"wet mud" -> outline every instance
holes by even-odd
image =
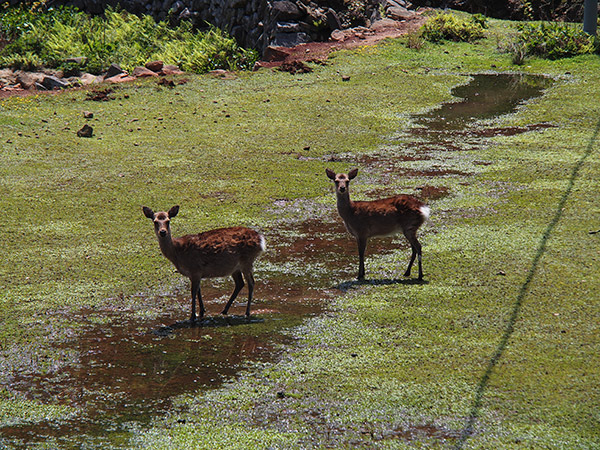
[[[85,442],[102,439],[107,430],[126,430],[132,423],[143,424],[169,411],[172,397],[189,392],[216,387],[236,374],[249,361],[271,361],[277,358],[281,346],[291,339],[284,331],[321,312],[327,299],[335,294],[325,273],[308,284],[304,278],[258,271],[254,274],[257,280],[250,318],[244,316],[247,292],[244,288],[227,316],[219,315],[234,285],[230,278],[221,281],[203,280],[202,291],[207,312],[204,319],[195,324],[186,319],[192,306],[186,291],[167,301],[168,306],[162,315],[148,320],[136,320],[119,311],[87,310],[70,316],[70,321],[78,322],[85,331],[78,333],[75,339],[54,343],[54,347],[76,350],[78,358],[59,372],[47,374],[21,372],[10,377],[6,387],[26,398],[43,402],[69,405],[83,412],[74,420],[59,424],[51,422],[0,428],[3,438],[10,437],[13,446],[23,448],[52,438],[62,443]],[[294,260],[300,268],[322,253],[326,258],[341,259],[340,255],[346,253],[346,239],[329,239],[331,225],[316,221],[299,225],[292,237],[283,235],[269,236],[275,243],[263,258],[276,267],[283,259]],[[140,298],[139,302],[152,303],[153,298]]]

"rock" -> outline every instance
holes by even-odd
[[[83,117],[87,119],[90,119],[94,117],[94,115],[93,113],[88,111],[84,111],[83,113]]]
[[[183,74],[184,72],[180,70],[179,66],[173,65],[164,65],[159,74],[162,75],[174,75]]]
[[[20,85],[24,89],[28,89],[35,88],[35,83],[41,84],[45,74],[36,72],[27,72],[19,71],[14,74],[13,82]]]
[[[112,78],[118,75],[125,73],[117,64],[111,64],[104,77],[107,79]]]
[[[286,47],[294,47],[300,44],[307,43],[311,41],[309,35],[303,32],[299,32],[297,33],[276,33],[271,43],[273,46]]]
[[[80,65],[80,66],[84,64],[87,60],[87,58],[83,56],[79,57],[71,57],[66,59],[65,62],[68,63]]]
[[[373,22],[373,23],[370,27],[370,29],[376,32],[391,28],[396,28],[398,25],[397,21],[388,18],[384,18]]]
[[[185,6],[182,1],[178,0],[172,4],[172,5],[169,11],[172,14],[177,14],[181,12],[185,7]]]
[[[406,9],[412,7],[412,4],[403,0],[386,0],[382,3],[384,3],[384,8],[395,7],[402,7]]]
[[[0,84],[6,85],[15,84],[16,82],[16,74],[10,69],[0,69]]]
[[[77,131],[77,136],[80,137],[92,137],[93,133],[93,128],[90,126],[86,124],[81,128],[81,129]]]
[[[160,73],[160,72],[163,68],[164,64],[163,61],[151,61],[147,63],[146,62],[145,67],[148,69],[156,73]]]
[[[294,33],[301,32],[301,26],[299,23],[293,22],[277,22],[276,26],[276,30],[277,32],[286,33]]]
[[[302,18],[303,14],[295,3],[287,0],[283,0],[281,1],[277,1],[272,4],[271,15],[274,21],[292,21],[297,20]]]
[[[157,77],[158,75],[157,73],[144,67],[138,66],[139,67],[135,67],[132,73],[132,76],[136,78],[153,77]]]
[[[344,31],[337,29],[338,30],[334,30],[331,34],[330,39],[337,42],[341,42],[345,40],[346,36],[346,34]]]
[[[190,9],[186,7],[179,13],[178,17],[178,21],[187,20],[191,19],[193,17],[193,13],[189,10]]]
[[[263,56],[263,60],[268,62],[283,61],[289,56],[290,52],[284,48],[274,46],[270,44],[266,49]]]
[[[208,72],[208,73],[214,77],[220,78],[224,78],[226,77],[228,73],[226,70],[222,69],[216,69]]]
[[[410,11],[403,7],[391,7],[386,10],[386,15],[390,18],[396,20],[408,20],[413,18],[417,15],[414,11]]]
[[[328,27],[332,30],[341,29],[342,29],[342,25],[338,15],[337,14],[333,9],[329,8],[325,15],[326,17]]]
[[[97,76],[89,73],[83,73],[79,78],[80,81],[82,85],[88,85],[102,82],[102,77]]]
[[[123,82],[134,81],[135,79],[134,77],[130,76],[126,73],[122,73],[120,74],[119,74],[109,78],[105,78],[104,81],[112,83],[119,83]]]
[[[54,76],[44,76],[41,83],[44,87],[49,90],[58,89],[64,89],[69,87],[69,84],[63,80],[60,79]]]

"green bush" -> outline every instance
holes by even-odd
[[[597,38],[585,33],[579,25],[564,23],[548,23],[545,22],[537,24],[531,23],[520,24],[519,31],[514,48],[517,48],[526,55],[538,56],[550,59],[556,59],[583,54],[597,53],[600,48]]]
[[[232,37],[217,29],[201,32],[194,30],[190,23],[185,22],[177,27],[170,27],[164,22],[156,23],[151,16],[139,16],[108,8],[103,18],[90,16],[72,8],[59,8],[41,12],[20,7],[6,9],[0,13],[0,39],[6,43],[0,51],[0,66],[31,70],[43,67],[62,69],[71,72],[79,69],[98,74],[107,69],[114,62],[128,71],[151,60],[161,59],[166,64],[177,64],[184,70],[200,73],[219,68],[233,70],[251,68],[258,58],[256,51],[241,49]],[[73,57],[85,57],[85,62],[76,68],[64,61]]]
[[[473,20],[464,20],[453,14],[443,13],[432,17],[422,26],[422,34],[425,39],[434,42],[438,42],[445,40],[472,42],[478,39],[483,38],[485,21],[478,16]]]

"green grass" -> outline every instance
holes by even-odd
[[[252,366],[218,389],[194,392],[176,398],[170,413],[113,440],[132,448],[547,448],[584,449],[600,447],[598,315],[599,282],[598,247],[598,208],[600,60],[593,55],[551,61],[532,59],[518,70],[552,76],[557,80],[545,95],[513,114],[480,126],[517,126],[548,122],[556,127],[512,136],[487,138],[460,152],[430,150],[431,160],[414,163],[470,171],[470,176],[451,175],[441,178],[384,176],[385,163],[410,168],[393,156],[418,151],[408,135],[409,117],[449,99],[452,86],[466,83],[469,72],[515,71],[509,56],[497,53],[497,42],[514,30],[509,22],[491,21],[485,39],[477,43],[426,44],[419,50],[408,49],[403,40],[334,55],[329,64],[301,77],[264,70],[230,80],[188,75],[188,82],[168,90],[148,80],[117,88],[114,100],[100,103],[85,101],[86,91],[3,101],[0,105],[0,206],[4,212],[4,257],[0,263],[3,378],[26,364],[19,355],[36,355],[39,372],[51,372],[73,358],[51,345],[79,324],[68,315],[82,308],[115,308],[127,316],[147,307],[147,314],[158,314],[159,306],[137,304],[138,292],[150,297],[184,285],[160,254],[149,222],[141,213],[142,204],[159,210],[180,203],[175,235],[212,227],[242,224],[258,227],[269,237],[280,225],[315,218],[315,211],[326,211],[334,218],[335,199],[323,169],[347,170],[363,155],[379,154],[382,159],[362,168],[352,188],[355,198],[365,198],[376,188],[408,193],[425,184],[448,187],[450,196],[431,202],[432,216],[422,233],[426,283],[348,283],[357,263],[355,246],[348,237],[348,259],[323,262],[333,286],[343,283],[346,288],[327,306],[328,312],[288,331],[296,340],[283,348],[280,361]],[[409,256],[403,243],[402,250],[367,254],[367,279],[394,280],[403,270]],[[46,407],[58,418],[78,413],[38,402],[29,420],[40,421]],[[94,138],[78,138],[75,133],[85,122],[83,110],[94,111]],[[300,210],[274,208],[275,201],[298,202]],[[2,412],[17,400],[3,396]],[[332,154],[343,157],[341,162],[327,161]]]

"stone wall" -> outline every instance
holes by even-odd
[[[210,24],[227,31],[244,47],[257,49],[262,52],[269,46],[293,46],[301,43],[326,40],[334,30],[358,26],[368,26],[373,21],[379,18],[381,3],[392,3],[409,6],[405,0],[363,0],[359,1],[337,0],[150,0],[110,0],[106,1],[92,0],[53,0],[47,5],[71,5],[93,14],[101,14],[106,6],[119,6],[132,13],[152,15],[155,19],[168,21],[174,24],[184,19],[192,21],[197,28],[204,29]],[[11,0],[11,3],[20,3],[16,0]]]

